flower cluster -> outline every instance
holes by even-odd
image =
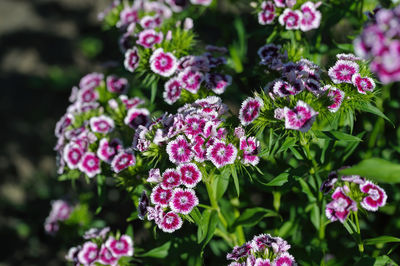
[[[372,60],[370,67],[373,72],[376,73],[380,80],[384,83],[388,83],[398,81],[400,80],[400,44],[398,27],[400,24],[400,6],[398,6],[392,10],[386,9],[379,9],[373,16],[371,21],[366,26],[361,34],[354,42],[354,48],[357,55],[363,58]]]
[[[93,228],[85,233],[84,237],[87,241],[83,245],[70,248],[65,258],[69,261],[74,263],[74,265],[83,265],[85,266],[94,265],[98,263],[102,265],[119,265],[118,262],[121,258],[133,256],[134,251],[133,246],[133,242],[130,236],[126,235],[114,236],[109,233],[110,229],[108,227],[101,229]]]
[[[381,187],[366,179],[357,175],[349,176],[340,176],[340,181],[335,171],[328,176],[321,186],[321,190],[326,194],[333,190],[335,191],[331,194],[332,201],[326,205],[325,211],[327,218],[333,221],[339,220],[340,222],[344,223],[351,211],[356,212],[360,206],[367,211],[377,211],[379,207],[382,207],[386,204],[387,196],[385,192]]]
[[[279,237],[273,237],[268,234],[261,234],[254,237],[251,241],[247,242],[241,246],[236,246],[231,253],[227,254],[227,259],[234,261],[228,265],[233,266],[269,266],[273,265],[280,266],[286,265],[288,266],[295,265],[295,259],[291,254],[287,253],[291,246],[283,239]]]
[[[317,9],[321,4],[321,2],[314,3],[310,1],[308,1],[301,5],[298,10],[291,9],[296,5],[296,0],[276,0],[272,1],[263,1],[261,5],[261,9],[258,14],[258,20],[261,25],[267,25],[272,24],[277,16],[280,25],[284,26],[286,30],[299,30],[306,32],[319,27],[321,19],[321,12]]]
[[[49,215],[46,219],[44,225],[45,230],[47,234],[52,234],[56,233],[59,229],[59,221],[63,221],[67,220],[70,216],[73,210],[73,206],[72,206],[67,202],[64,200],[59,200],[61,199],[51,202],[51,207],[52,207]]]
[[[126,168],[135,164],[136,160],[132,151],[124,148],[122,140],[118,138],[121,130],[117,132],[115,129],[117,125],[123,129],[130,131],[141,125],[146,125],[150,120],[150,114],[148,110],[143,108],[137,108],[145,102],[138,98],[129,98],[123,93],[127,92],[128,86],[127,80],[113,75],[108,76],[105,82],[102,74],[96,73],[91,73],[82,78],[79,85],[79,89],[74,87],[70,98],[71,104],[67,109],[66,113],[56,125],[55,133],[58,140],[55,150],[58,152],[59,174],[63,173],[65,166],[70,170],[76,169],[92,178],[101,172],[103,161],[113,172],[118,173]]]

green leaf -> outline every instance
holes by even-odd
[[[263,185],[268,186],[281,186],[287,182],[288,182],[289,173],[282,173],[280,174],[267,183],[263,183]]]
[[[155,100],[157,91],[157,85],[158,85],[156,81],[154,81],[151,85],[151,104],[153,104]]]
[[[246,209],[236,220],[232,226],[232,230],[238,226],[241,225],[246,227],[250,227],[255,225],[259,223],[263,218],[268,217],[278,217],[279,215],[278,213],[272,210],[267,209],[260,207],[256,207],[254,208]]]
[[[394,184],[395,183],[400,183],[400,164],[396,164],[379,158],[371,158],[362,161],[358,164],[352,167],[341,170],[338,172],[342,175],[358,175],[372,179],[378,182]]]
[[[219,221],[218,218],[218,214],[216,210],[210,209],[208,209],[203,212],[203,219],[201,227],[199,229],[201,228],[201,232],[198,231],[198,243],[204,242],[203,243],[203,248],[205,247],[207,243],[211,240],[217,227]]]
[[[372,238],[364,240],[364,244],[367,245],[372,245],[381,244],[387,243],[400,242],[400,238],[395,237],[391,236],[379,236],[381,237]]]
[[[351,142],[355,141],[359,142],[363,140],[360,138],[346,133],[338,131],[314,131],[315,134],[318,138],[323,139],[331,139],[341,141],[346,141]]]
[[[374,107],[371,103],[367,103],[369,104],[363,105],[360,109],[361,111],[368,112],[376,115],[380,117],[385,119],[386,120],[394,127],[395,127],[394,123],[380,110],[375,106]]]
[[[229,167],[225,167],[221,174],[215,178],[214,182],[216,182],[216,185],[214,189],[215,195],[216,200],[219,200],[224,194],[228,187],[229,183],[229,178],[231,174],[231,169],[230,171]]]
[[[194,221],[198,226],[200,226],[202,222],[202,216],[198,208],[196,207],[195,207],[190,214],[190,215]]]
[[[303,178],[300,177],[296,180],[298,180],[302,188],[302,192],[304,192],[307,196],[310,202],[312,202],[316,201],[314,194],[307,183]]]
[[[291,137],[287,137],[284,142],[281,146],[280,149],[276,152],[278,153],[283,152],[290,148],[291,147],[295,146],[295,145],[297,141],[295,138]]]
[[[240,194],[240,189],[239,180],[237,174],[236,169],[234,165],[231,165],[231,171],[234,182],[235,187],[237,194],[238,198]]]
[[[143,254],[135,254],[135,256],[142,257],[147,257],[158,258],[162,258],[160,259],[167,257],[169,249],[171,245],[171,242],[167,242],[163,244],[163,245],[153,249]]]
[[[364,257],[359,260],[355,265],[356,266],[397,266],[398,264],[392,260],[392,259],[385,255],[380,256],[375,258],[371,257]]]

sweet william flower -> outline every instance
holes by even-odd
[[[183,85],[179,78],[175,78],[172,78],[165,83],[164,88],[163,97],[165,102],[171,105],[177,101],[180,98]]]
[[[335,64],[334,66],[329,69],[328,74],[332,81],[337,84],[342,83],[352,83],[352,79],[353,75],[358,73],[359,71],[359,65],[356,63],[352,61],[344,60],[338,60]]]
[[[169,159],[172,163],[176,164],[187,163],[191,161],[194,155],[192,151],[191,146],[188,142],[184,136],[180,135],[174,140],[169,142],[167,146],[166,150],[169,156]]]
[[[174,169],[169,169],[165,170],[162,176],[161,187],[164,189],[171,189],[176,187],[180,185],[181,183],[181,176],[179,172]]]
[[[160,75],[164,77],[168,77],[174,74],[177,68],[177,60],[175,56],[172,53],[166,52],[161,48],[157,48],[159,49],[155,50],[150,58],[150,67],[153,72]]]
[[[107,76],[106,83],[108,91],[112,92],[113,93],[121,93],[119,94],[126,93],[126,92],[128,88],[128,80],[125,78],[120,78],[114,75]]]
[[[138,37],[137,44],[142,46],[145,48],[151,48],[156,44],[158,44],[162,42],[163,38],[163,33],[161,32],[156,32],[155,30],[151,29],[146,29],[139,33]]]
[[[100,160],[94,153],[90,152],[86,152],[83,156],[78,166],[79,170],[83,172],[90,178],[92,178],[98,174],[102,173],[101,172],[100,165]]]
[[[172,190],[168,189],[163,189],[160,185],[156,185],[158,186],[154,187],[150,196],[151,201],[154,205],[155,204],[159,205],[163,207],[167,207],[170,200],[172,196]]]
[[[121,235],[119,239],[118,240],[111,236],[106,240],[105,246],[110,250],[113,255],[114,256],[118,258],[124,256],[132,256],[134,252],[133,243],[131,237],[127,235]]]
[[[175,188],[171,199],[169,203],[171,210],[177,213],[185,214],[189,214],[193,209],[195,207],[199,204],[199,200],[195,194],[194,190],[190,189]]]
[[[96,117],[92,117],[89,122],[90,124],[91,129],[93,132],[107,134],[105,133],[110,133],[114,128],[115,127],[114,120],[107,116],[103,115]]]
[[[288,253],[282,253],[284,254],[280,254],[273,262],[272,265],[275,266],[290,266],[294,265],[295,261],[293,256]]]
[[[108,265],[112,266],[117,265],[118,259],[118,258],[114,256],[110,250],[104,245],[103,245],[100,250],[98,260],[101,264]]]
[[[241,108],[239,112],[239,118],[243,126],[249,125],[251,123],[259,116],[261,109],[264,105],[264,104],[261,98],[257,97],[253,98],[247,98],[242,104]]]
[[[241,246],[236,246],[234,247],[232,252],[228,254],[226,258],[229,260],[232,260],[237,261],[242,258],[247,257],[251,252],[251,243],[246,243]]]
[[[99,86],[101,86],[100,85],[104,78],[104,75],[100,73],[94,72],[92,73],[90,73],[81,78],[79,85],[79,88],[82,90],[90,89],[92,90]]]
[[[309,31],[313,29],[317,29],[319,27],[321,18],[321,13],[316,8],[315,4],[309,1],[308,1],[302,5],[300,9],[302,14],[300,22],[300,29],[303,31]]]
[[[221,74],[215,73],[207,73],[205,77],[206,83],[207,83],[207,87],[217,94],[221,94],[225,92],[226,86],[227,88],[230,84],[231,86],[232,78],[232,77],[228,75]]]
[[[194,187],[201,181],[202,177],[202,175],[196,164],[192,163],[187,163],[189,164],[183,164],[178,167],[177,170],[180,173],[181,177],[182,184],[189,188],[193,188]]]
[[[367,181],[359,186],[362,193],[368,194],[362,199],[361,203],[361,206],[367,210],[372,211],[377,211],[379,207],[383,207],[386,204],[387,198],[386,192],[380,187],[377,185],[369,181]]]
[[[300,28],[300,22],[302,18],[302,14],[300,11],[296,10],[291,10],[290,8],[286,8],[283,13],[279,16],[279,23],[287,29],[287,30],[298,29]]]
[[[76,144],[72,143],[68,143],[64,148],[63,153],[63,158],[64,160],[67,164],[68,168],[73,169],[77,169],[80,162],[84,153],[84,152],[80,146]]]
[[[140,125],[145,126],[150,120],[150,113],[147,109],[143,108],[133,108],[129,109],[127,114],[125,118],[124,119],[124,123],[134,129],[137,129]]]
[[[213,144],[212,146],[208,147],[207,152],[207,158],[218,168],[220,168],[226,165],[233,164],[237,156],[237,150],[235,146],[231,144],[227,144],[222,141],[218,140],[216,140]]]
[[[125,58],[124,63],[125,69],[126,69],[131,72],[134,72],[135,70],[139,65],[140,58],[139,55],[137,47],[133,47],[132,49],[128,49],[125,53]]]
[[[82,247],[78,254],[78,259],[80,263],[86,266],[92,265],[98,258],[99,250],[96,244],[92,242],[85,242]]]
[[[136,159],[134,155],[130,152],[126,151],[121,151],[112,159],[111,164],[111,166],[112,170],[116,173],[118,173],[127,168],[130,166],[134,165],[136,163]]]
[[[366,90],[370,92],[374,90],[375,86],[375,82],[371,78],[367,77],[361,77],[361,75],[359,74],[354,74],[352,78],[352,82],[354,86],[356,86],[358,92],[364,94],[366,94]]]
[[[198,71],[194,71],[190,68],[186,68],[183,72],[180,73],[178,77],[182,84],[182,87],[188,91],[194,94],[196,94],[200,88],[202,81],[203,83],[204,77],[202,73]]]
[[[262,12],[261,10],[258,14],[258,20],[259,24],[263,25],[272,24],[273,21],[276,15],[275,12],[275,8],[274,4],[270,1],[265,1],[263,2],[262,3]]]
[[[106,162],[111,163],[111,162],[114,157],[122,148],[122,144],[121,140],[117,139],[113,139],[113,140],[109,142],[106,138],[104,138],[100,140],[99,146],[97,152],[97,156],[102,160]]]
[[[314,111],[308,104],[300,100],[296,104],[295,108],[291,109],[287,107],[284,108],[284,112],[285,126],[286,129],[291,129],[298,130],[302,132],[307,132],[311,127],[315,119],[318,114],[318,112]]]
[[[271,263],[269,259],[267,259],[257,258],[255,261],[254,266],[271,266]]]
[[[171,233],[181,228],[183,223],[181,217],[180,219],[179,215],[171,211],[170,211],[163,216],[162,219],[158,225],[161,230],[168,233]]]
[[[332,196],[333,201],[332,201],[326,205],[326,209],[325,211],[326,215],[329,220],[334,221],[338,220],[343,223],[346,219],[350,213],[350,211],[357,211],[357,205],[355,201],[354,201],[349,197],[345,194],[346,187],[337,187]]]

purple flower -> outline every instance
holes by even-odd
[[[207,87],[210,88],[213,92],[217,94],[221,94],[225,92],[226,86],[227,88],[230,84],[231,86],[232,78],[232,77],[228,75],[221,74],[215,73],[207,73],[205,77],[206,83],[207,83]]]
[[[146,125],[150,120],[150,113],[147,109],[143,108],[133,108],[129,109],[127,114],[125,118],[124,119],[124,123],[134,129],[136,129],[141,125]]]
[[[246,243],[241,246],[235,246],[232,252],[228,254],[227,255],[227,259],[230,260],[238,261],[240,259],[248,256],[251,252],[251,243]]]
[[[145,190],[144,190],[141,195],[138,206],[138,215],[139,219],[144,220],[145,217],[148,212],[148,207],[150,206],[150,202]]]
[[[113,93],[120,93],[118,94],[126,93],[126,92],[128,88],[128,80],[125,78],[120,78],[114,75],[111,75],[107,77],[106,82],[108,91],[109,91]]]

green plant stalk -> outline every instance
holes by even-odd
[[[358,212],[354,212],[354,217],[357,229],[357,234],[358,248],[361,254],[363,254],[364,250],[364,248],[363,241],[362,241],[360,229],[358,216]]]

